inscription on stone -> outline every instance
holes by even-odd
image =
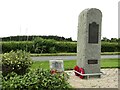
[[[62,62],[57,62],[57,61],[53,63],[52,64],[54,68],[59,68],[57,69],[62,68]]]
[[[88,43],[98,43],[98,37],[99,29],[99,25],[97,24],[95,23],[97,22],[93,22],[89,24],[89,38]]]
[[[50,62],[50,68],[51,70],[55,70],[60,71],[58,72],[64,71],[63,62],[63,60],[52,60],[48,61]]]
[[[88,60],[88,64],[98,64],[98,60]]]

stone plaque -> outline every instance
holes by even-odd
[[[98,60],[88,60],[88,64],[98,64]]]
[[[49,61],[50,63],[50,69],[53,70],[57,70],[59,72],[64,71],[63,62],[63,60],[51,60]]]
[[[99,25],[94,22],[93,22],[89,24],[89,35],[88,33],[89,37],[88,43],[98,43],[98,35],[99,29]]]

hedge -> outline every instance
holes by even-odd
[[[2,46],[2,51],[3,53],[10,52],[12,49],[13,51],[20,50],[24,50],[31,53],[65,53],[63,52],[71,53],[75,53],[77,49],[77,43],[75,42],[60,42],[53,40],[55,41],[51,40],[44,40],[43,38],[44,42],[38,41],[40,42],[26,41],[17,41],[5,42],[1,42]],[[118,43],[102,42],[101,45],[101,51],[104,52],[119,52],[120,50],[120,45],[119,47]]]
[[[103,42],[101,46],[101,51],[104,52],[119,52],[120,50],[120,45],[119,47],[118,43],[115,43]]]

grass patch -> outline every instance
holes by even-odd
[[[78,54],[76,53],[49,53],[37,54],[32,54],[31,52],[30,56],[37,56],[35,57],[40,56],[76,56]],[[101,52],[101,55],[120,55],[120,52]],[[0,54],[0,58],[2,55],[3,54]]]
[[[116,68],[120,67],[119,65],[118,67],[118,59],[102,59],[101,62],[101,68]],[[49,63],[49,61],[41,61],[43,62],[39,61],[34,61],[34,62],[31,68],[33,69],[37,68],[41,68],[48,69],[50,68]],[[64,61],[64,68],[65,70],[69,70],[73,69],[76,65],[76,60],[71,60],[67,61]]]
[[[76,56],[78,54],[74,53],[45,53],[41,54],[30,54],[30,56]]]
[[[120,55],[120,52],[101,52],[101,55]]]
[[[32,56],[76,56],[78,54],[76,53],[45,53],[41,54],[29,54]],[[120,55],[120,52],[101,52],[101,55]]]
[[[118,59],[103,59],[105,60],[101,60],[101,68],[119,68],[120,67],[118,63]]]
[[[40,68],[49,69],[50,65],[49,67],[49,61],[34,61],[31,68],[33,69]]]

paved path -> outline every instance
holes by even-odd
[[[77,56],[40,56],[38,57],[32,57],[31,56],[32,60],[37,61],[45,61],[58,59],[67,60],[76,60],[77,58]],[[118,58],[119,57],[120,59],[120,55],[101,55],[101,58]]]

